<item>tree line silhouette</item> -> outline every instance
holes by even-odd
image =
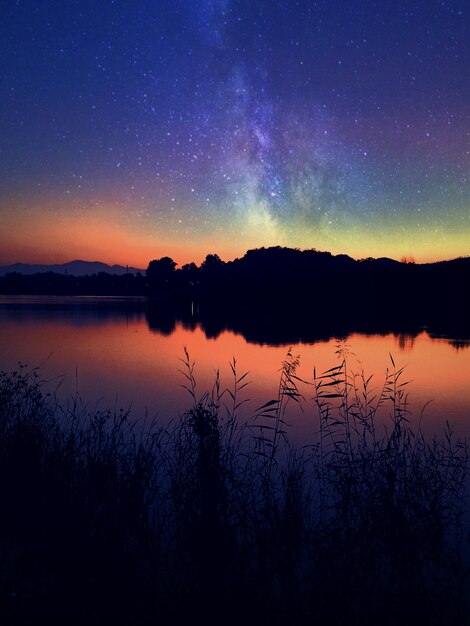
[[[130,296],[145,295],[147,291],[147,279],[142,273],[135,274],[129,273],[122,275],[118,275],[105,272],[82,276],[52,272],[45,272],[28,275],[15,272],[11,272],[0,278],[0,293],[6,294],[51,295],[123,295]]]
[[[372,325],[386,321],[401,322],[404,326],[425,324],[437,326],[444,321],[447,325],[466,327],[470,318],[465,290],[470,281],[470,257],[429,264],[418,264],[407,261],[398,262],[387,258],[355,260],[345,255],[335,256],[328,252],[275,247],[250,250],[241,258],[224,263],[216,254],[209,254],[199,268],[192,262],[178,270],[173,260],[167,257],[151,261],[147,270],[149,300],[161,304],[165,303],[177,308],[189,301],[198,303],[204,318],[245,321],[252,328],[257,318],[263,327],[270,321],[295,320],[298,328],[310,326],[313,319],[344,326],[345,318],[359,324],[365,320]]]
[[[206,318],[223,319],[230,323],[235,318],[253,326],[258,318],[262,324],[284,320],[296,321],[299,327],[308,325],[312,319],[341,323],[346,317],[351,321],[374,323],[391,320],[405,324],[436,325],[443,321],[467,328],[470,319],[466,288],[470,281],[470,257],[428,264],[418,264],[404,260],[400,262],[386,258],[355,260],[346,255],[335,255],[313,249],[303,250],[279,247],[251,249],[241,258],[225,262],[216,254],[208,254],[200,266],[190,262],[178,269],[175,261],[167,256],[150,261],[145,274],[127,274],[120,276],[104,273],[78,277],[48,272],[30,276],[12,273],[0,279],[0,293],[9,294],[143,295],[148,297],[149,306],[174,310],[199,310]]]

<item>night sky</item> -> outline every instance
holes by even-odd
[[[228,260],[253,247],[276,245],[318,249],[355,256],[413,256],[418,262],[470,254],[470,22],[468,1],[284,0],[36,0],[3,0],[0,27],[0,262],[61,262],[79,258],[146,267],[148,260],[169,254],[178,262],[199,261],[211,251]]]

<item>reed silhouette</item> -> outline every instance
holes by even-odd
[[[0,613],[4,623],[101,624],[110,621],[119,624],[181,623],[197,619],[210,623],[331,624],[464,624],[468,618],[466,570],[460,556],[468,450],[447,427],[441,437],[429,440],[409,420],[405,374],[392,360],[380,388],[363,371],[353,371],[347,345],[338,344],[337,365],[305,382],[297,377],[298,358],[289,351],[281,366],[278,394],[247,415],[248,376],[231,363],[232,381],[225,387],[217,373],[212,390],[199,394],[195,366],[186,351],[181,363],[182,381],[189,393],[189,409],[164,430],[154,424],[132,422],[127,412],[88,412],[77,397],[65,406],[44,391],[38,372],[26,369],[0,375],[0,494],[4,508],[0,521]],[[312,417],[311,443],[299,450],[290,446],[287,422],[291,403],[300,404]]]

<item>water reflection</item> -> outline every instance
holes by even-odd
[[[0,320],[5,322],[14,321],[30,324],[37,323],[39,319],[44,323],[54,324],[59,321],[78,326],[93,326],[116,322],[129,321],[142,319],[145,311],[145,298],[100,297],[44,296],[0,296]]]
[[[216,370],[220,370],[223,387],[230,387],[232,378],[229,361],[236,356],[240,373],[249,370],[250,385],[245,391],[247,400],[242,417],[249,417],[257,406],[276,396],[279,379],[279,368],[289,346],[300,356],[299,376],[311,381],[314,366],[319,372],[337,364],[335,353],[338,338],[346,338],[356,356],[351,363],[353,367],[374,375],[374,385],[380,386],[385,369],[390,366],[389,352],[393,354],[398,365],[405,366],[406,379],[410,381],[410,408],[417,416],[429,400],[423,422],[427,430],[440,430],[444,420],[449,419],[465,434],[470,434],[468,410],[470,406],[470,355],[468,335],[457,335],[453,329],[445,326],[425,329],[411,325],[404,328],[391,323],[367,324],[332,317],[285,319],[285,325],[276,315],[254,317],[250,326],[248,316],[228,319],[197,308],[177,311],[147,306],[145,299],[1,298],[0,303],[0,369],[14,369],[20,361],[34,367],[52,355],[41,368],[44,377],[56,381],[61,375],[65,377],[59,391],[63,397],[70,397],[78,389],[81,397],[93,406],[98,403],[103,407],[132,407],[133,415],[139,419],[146,413],[166,423],[186,409],[190,403],[178,370],[185,345],[196,364],[198,391],[201,395],[212,387]],[[316,428],[309,387],[301,389],[305,396],[304,412],[291,412],[290,420],[298,438],[309,438]]]
[[[401,319],[397,322],[391,319],[380,321],[373,318],[347,316],[334,310],[311,311],[295,310],[288,312],[284,309],[277,313],[274,308],[268,311],[255,309],[245,310],[215,310],[207,307],[203,308],[191,303],[184,307],[174,308],[166,306],[146,306],[145,313],[149,328],[164,335],[171,335],[179,324],[190,331],[199,326],[204,332],[207,338],[215,339],[225,331],[229,331],[242,335],[247,342],[261,345],[286,346],[294,344],[312,344],[338,338],[345,339],[352,334],[377,335],[385,336],[391,334],[397,338],[401,350],[412,350],[416,337],[425,331],[432,337],[446,339],[455,349],[462,349],[470,345],[470,328],[455,324],[451,319],[440,320],[430,326],[424,326],[417,321]]]
[[[401,351],[412,351],[416,338],[425,330],[431,338],[444,339],[457,350],[468,348],[470,344],[470,326],[456,325],[449,319],[438,322],[430,326],[424,326],[415,321],[394,322],[390,320],[378,321],[373,318],[354,319],[354,315],[347,317],[332,310],[317,312],[293,311],[289,314],[284,310],[277,315],[274,307],[271,311],[249,310],[223,311],[200,307],[196,302],[176,307],[149,304],[144,297],[95,297],[51,296],[0,296],[0,320],[6,323],[10,321],[27,324],[38,323],[54,324],[58,321],[79,326],[94,326],[112,323],[131,323],[145,320],[150,330],[169,337],[179,325],[188,330],[202,329],[207,339],[217,339],[222,333],[229,331],[242,336],[249,343],[272,346],[287,346],[295,344],[311,344],[339,338],[345,339],[352,334],[376,335],[385,336],[391,334],[396,337]]]

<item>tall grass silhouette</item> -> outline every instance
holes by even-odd
[[[277,395],[250,413],[248,407],[249,373],[239,373],[235,358],[230,364],[232,382],[225,388],[217,371],[212,390],[198,392],[195,364],[186,350],[180,368],[190,407],[166,429],[131,422],[127,412],[89,412],[76,401],[64,406],[45,392],[38,372],[21,367],[17,372],[0,374],[0,495],[3,513],[0,517],[0,610],[4,623],[29,623],[31,619],[57,623],[101,624],[112,619],[117,624],[177,623],[198,617],[206,622],[290,624],[435,624],[466,623],[466,571],[461,558],[465,483],[468,467],[468,450],[447,425],[442,436],[428,439],[410,417],[403,368],[396,367],[392,356],[382,384],[374,389],[374,379],[352,366],[353,356],[346,344],[337,345],[338,364],[307,381],[298,377],[299,358],[289,351],[281,366]],[[299,405],[312,425],[312,440],[299,449],[290,444],[287,418],[291,404]]]

